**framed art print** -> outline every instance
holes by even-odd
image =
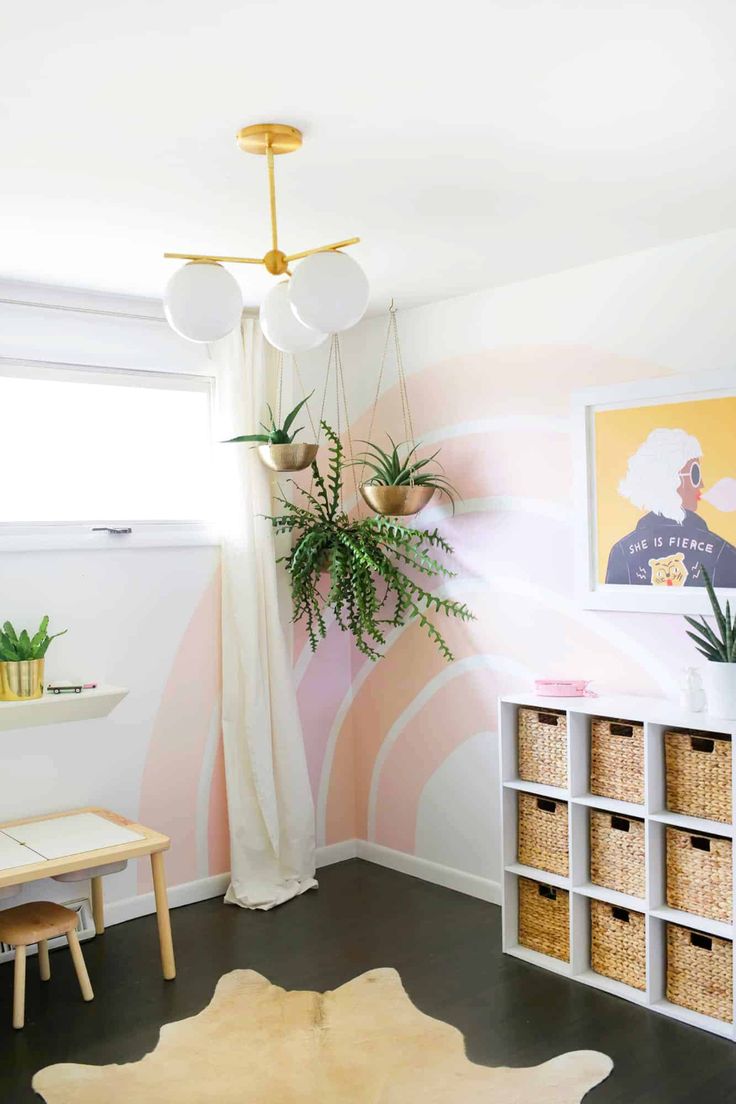
[[[576,393],[578,492],[576,496],[578,591],[584,607],[596,609],[700,613],[712,612],[705,588],[705,571],[722,597],[736,603],[736,370],[693,377],[675,376]]]

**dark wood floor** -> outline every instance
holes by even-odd
[[[26,1029],[15,1033],[11,1027],[12,966],[0,966],[0,1103],[13,1104],[39,1100],[29,1086],[34,1070],[59,1060],[100,1063],[135,1061],[155,1046],[160,1025],[192,1014],[208,1003],[219,976],[234,968],[252,967],[284,987],[329,990],[370,968],[393,965],[401,974],[408,993],[419,1008],[458,1027],[465,1035],[469,1058],[483,1064],[531,1065],[570,1049],[598,1049],[612,1056],[615,1066],[611,1077],[585,1099],[593,1104],[715,1104],[736,1101],[736,1052],[735,1045],[505,956],[500,953],[500,910],[496,907],[354,859],[320,872],[320,889],[269,914],[246,912],[214,900],[173,911],[173,926],[180,974],[174,983],[163,983],[158,967],[155,919],[148,917],[109,929],[105,936],[86,943],[84,949],[97,998],[91,1005],[81,1003],[67,951],[52,953],[52,982],[43,987],[37,978],[37,959],[29,960]]]

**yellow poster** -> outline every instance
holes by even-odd
[[[679,587],[704,586],[704,568],[717,587],[736,588],[736,398],[731,396],[594,411],[595,498],[597,530],[597,575],[599,583]]]

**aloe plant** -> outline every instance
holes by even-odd
[[[476,618],[465,604],[424,588],[419,581],[422,576],[452,578],[455,574],[436,558],[437,553],[452,554],[452,549],[436,530],[413,529],[387,517],[351,518],[341,508],[344,459],[342,444],[334,431],[324,420],[321,424],[329,447],[329,471],[323,476],[316,462],[312,463],[314,493],[297,485],[303,504],[284,497],[278,498],[284,512],[269,519],[277,533],[292,536],[292,550],[281,559],[290,575],[294,622],[304,618],[312,651],[327,634],[326,608],[330,607],[341,630],[352,632],[357,648],[371,660],[379,659],[389,631],[415,619],[449,662],[455,657],[429,614],[438,613],[470,622]],[[329,573],[326,595],[323,591],[323,573]]]
[[[361,453],[351,462],[355,465],[367,468],[374,474],[365,482],[370,485],[387,486],[405,486],[409,485],[431,487],[443,494],[451,501],[454,513],[456,489],[441,473],[442,468],[438,461],[435,466],[441,471],[432,470],[428,467],[434,463],[440,450],[436,450],[432,455],[421,459],[414,459],[421,442],[410,448],[408,441],[398,444],[387,434],[391,446],[390,450],[383,449],[379,445],[364,441],[368,451]],[[400,449],[408,449],[402,460]]]
[[[703,568],[703,575],[716,622],[718,634],[711,628],[702,616],[700,620],[688,616],[684,619],[695,631],[687,631],[687,635],[694,641],[699,652],[712,662],[736,663],[736,617],[732,617],[729,600],[722,609],[707,571]]]
[[[47,614],[42,620],[38,630],[32,638],[25,628],[18,635],[11,622],[6,621],[0,633],[0,661],[13,662],[42,659],[45,655],[52,640],[64,634],[67,630],[51,635],[48,634],[49,618]]]
[[[299,427],[290,433],[291,428],[299,412],[311,396],[313,392],[298,403],[289,413],[284,420],[282,426],[278,428],[271,406],[267,405],[270,422],[270,426],[260,423],[265,432],[258,434],[241,435],[227,440],[222,443],[235,443],[244,442],[277,445],[291,444],[304,427]]]

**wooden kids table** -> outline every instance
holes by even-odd
[[[0,889],[120,861],[150,856],[154,887],[162,970],[165,979],[172,980],[176,974],[163,856],[171,844],[168,837],[107,810],[90,807],[0,824]],[[104,904],[101,877],[92,877],[92,900],[96,932],[104,932]]]

